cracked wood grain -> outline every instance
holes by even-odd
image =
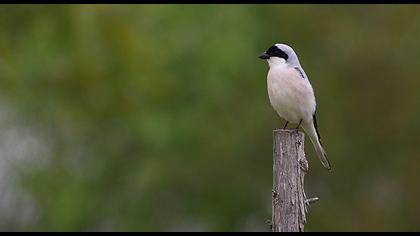
[[[273,232],[303,232],[306,221],[307,205],[315,200],[307,201],[304,190],[304,176],[308,169],[308,163],[305,157],[304,148],[304,134],[297,130],[281,129],[273,131],[273,173],[272,218],[271,223]]]

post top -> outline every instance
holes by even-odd
[[[275,129],[274,128],[273,133],[288,133],[290,134],[297,133],[301,135],[305,134],[301,131],[296,129]]]

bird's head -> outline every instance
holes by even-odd
[[[270,65],[273,64],[281,63],[282,64],[287,63],[294,66],[300,65],[296,54],[293,49],[289,46],[285,44],[275,44],[269,48],[259,56],[260,59],[267,60]]]

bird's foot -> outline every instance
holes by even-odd
[[[297,132],[298,132],[301,124],[303,120],[301,119],[298,125],[294,130]]]

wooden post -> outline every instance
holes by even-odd
[[[303,232],[306,221],[306,205],[311,202],[319,199],[316,198],[306,200],[304,189],[304,176],[308,169],[308,163],[305,157],[304,148],[304,133],[296,130],[281,129],[273,131],[273,185],[272,208],[272,219],[271,223],[273,232]]]

